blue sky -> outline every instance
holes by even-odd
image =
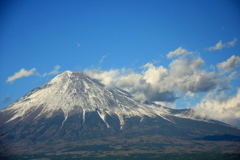
[[[237,99],[239,85],[240,27],[240,2],[236,0],[201,0],[197,1],[185,0],[175,0],[171,1],[159,0],[131,0],[125,1],[109,0],[74,0],[70,1],[54,0],[33,0],[17,1],[13,0],[7,1],[0,1],[0,89],[1,109],[13,102],[34,88],[48,81],[66,70],[85,72],[103,81],[110,75],[112,82],[105,81],[106,85],[113,84],[135,92],[139,88],[123,85],[122,77],[135,76],[146,81],[150,87],[159,86],[167,82],[154,78],[150,79],[151,75],[165,74],[168,80],[175,81],[170,86],[173,90],[160,88],[155,93],[159,96],[161,101],[167,105],[174,106],[178,108],[193,107],[200,111],[219,102],[219,104],[234,104],[230,110],[240,112]],[[193,66],[191,74],[181,73],[191,79],[207,76],[206,80],[212,82],[212,87],[204,85],[190,89],[182,85],[183,82],[175,82],[179,77],[175,77],[182,71],[177,71],[178,65],[183,66],[183,64]],[[164,101],[165,92],[176,97],[175,101]],[[137,96],[151,99],[152,95],[138,93]],[[208,96],[215,98],[216,102],[209,102]],[[116,80],[120,80],[122,84],[117,83]],[[240,114],[234,116],[240,119]],[[213,114],[217,110],[211,110]],[[158,96],[154,98],[159,100]]]

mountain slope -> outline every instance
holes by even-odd
[[[95,80],[90,78],[82,73],[75,73],[67,71],[62,74],[56,77],[49,82],[44,84],[37,88],[31,91],[23,97],[3,110],[2,112],[8,112],[13,115],[7,122],[13,121],[18,118],[22,119],[30,115],[30,113],[37,113],[35,120],[42,116],[47,118],[51,117],[56,112],[63,112],[64,116],[64,120],[68,119],[69,114],[76,113],[82,114],[83,121],[85,121],[85,116],[86,112],[96,111],[100,117],[106,124],[109,127],[105,119],[105,115],[117,115],[120,121],[121,125],[124,125],[123,116],[131,117],[132,116],[140,116],[147,115],[151,117],[158,115],[159,116],[169,111],[161,107],[149,106],[140,104],[132,99],[132,97],[126,92],[116,88],[111,90],[105,89],[104,85]],[[64,125],[64,121],[62,122]]]
[[[61,150],[58,146],[66,147],[67,144],[85,140],[87,145],[92,138],[98,140],[102,138],[117,137],[121,139],[129,138],[134,139],[138,137],[146,136],[150,137],[154,135],[170,139],[174,137],[174,141],[180,139],[185,141],[203,138],[207,136],[228,134],[236,137],[240,136],[240,130],[220,122],[212,120],[205,119],[195,116],[194,111],[190,109],[172,109],[151,103],[141,103],[137,101],[127,92],[117,88],[107,88],[97,80],[93,79],[82,73],[66,71],[50,81],[31,91],[21,98],[4,109],[0,113],[0,138],[2,147],[9,151],[15,146],[19,152],[23,153],[33,149],[37,153],[40,143],[42,148],[45,152],[50,145],[55,150]],[[77,145],[84,145],[80,143]]]

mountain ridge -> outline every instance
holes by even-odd
[[[34,89],[24,96],[9,106],[2,111],[13,110],[17,113],[7,122],[11,121],[19,117],[24,117],[24,115],[29,110],[33,110],[39,107],[39,106],[43,106],[42,114],[46,113],[46,117],[51,117],[54,111],[61,109],[64,113],[65,121],[67,118],[69,112],[74,109],[74,106],[78,106],[82,108],[83,116],[88,111],[94,111],[97,109],[98,114],[107,125],[104,118],[106,114],[117,114],[122,126],[124,122],[122,116],[141,116],[146,115],[151,117],[156,115],[161,116],[161,115],[169,113],[168,109],[164,108],[161,106],[141,104],[131,98],[130,94],[124,91],[117,88],[111,89],[109,90],[104,87],[104,85],[82,73],[78,72],[65,71],[65,72],[57,76],[48,82]],[[41,115],[40,113],[36,118]]]
[[[77,72],[66,71],[47,82],[29,92],[24,96],[7,107],[0,111],[0,140],[2,147],[10,153],[18,154],[28,153],[30,149],[33,153],[39,153],[39,146],[42,152],[47,153],[51,145],[53,151],[63,151],[70,150],[68,145],[73,144],[78,148],[77,146],[92,145],[92,140],[96,140],[100,145],[108,143],[100,139],[106,139],[112,142],[114,138],[117,138],[112,145],[118,150],[118,145],[122,143],[122,148],[125,143],[117,139],[126,139],[126,145],[131,145],[133,141],[137,141],[141,137],[155,137],[160,143],[167,143],[174,148],[176,142],[185,144],[192,143],[191,141],[201,141],[209,138],[209,136],[230,135],[229,137],[240,138],[240,130],[236,128],[215,120],[200,118],[193,109],[174,109],[158,105],[152,102],[146,102],[142,103],[136,100],[127,92],[118,88],[107,88],[97,80],[91,78],[83,73]],[[212,150],[219,145],[225,145],[223,144],[212,145]],[[231,142],[235,148],[238,144]],[[149,141],[156,143],[153,139],[149,139]],[[189,150],[197,149],[195,146]],[[17,150],[13,152],[13,147]],[[149,149],[158,150],[150,147]],[[79,144],[74,143],[79,141]]]

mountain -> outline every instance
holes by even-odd
[[[236,128],[221,122],[209,119],[204,119],[200,117],[191,109],[172,109],[150,102],[142,103],[136,100],[127,92],[118,88],[108,88],[95,79],[93,79],[83,73],[77,72],[66,71],[50,81],[34,89],[18,100],[0,111],[0,125],[1,155],[10,154],[18,155],[25,154],[80,154],[87,157],[93,153],[98,156],[107,154],[121,154],[128,155],[131,153],[152,153],[159,152],[163,153],[170,152],[185,152],[215,150],[222,152],[239,153],[240,130]]]

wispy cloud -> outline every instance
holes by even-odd
[[[38,73],[36,68],[32,68],[31,70],[27,70],[23,68],[19,70],[21,71],[14,73],[14,75],[9,77],[8,78],[6,81],[12,83],[16,80],[21,78],[30,76],[34,75],[42,77],[49,75],[54,75],[59,73],[59,69],[62,68],[59,65],[55,66],[53,71],[51,71],[48,73],[40,74]]]
[[[233,87],[229,85],[224,85],[226,86],[222,86],[222,88],[219,88],[218,91],[224,91],[229,89]]]
[[[224,45],[221,40],[214,46],[212,46],[208,48],[206,49],[210,51],[215,50],[220,50],[225,47],[225,43]]]
[[[227,43],[229,44],[226,46],[230,47],[234,47],[237,41],[237,38],[235,38],[231,41]]]
[[[218,64],[217,65],[218,69],[224,72],[229,72],[233,70],[234,69],[239,66],[240,62],[240,57],[238,56],[232,55],[230,58],[225,61]]]
[[[3,104],[5,104],[11,101],[11,98],[9,97],[7,97],[1,100],[2,105]]]
[[[212,46],[206,49],[207,50],[211,51],[216,50],[220,50],[227,47],[227,48],[234,47],[237,41],[237,38],[235,38],[231,41],[226,43],[222,43],[221,39],[215,46]]]
[[[107,56],[108,55],[103,55],[105,56],[102,56],[101,60],[99,62],[101,65],[103,61]]]
[[[62,67],[58,65],[54,67],[54,70],[49,73],[49,75],[56,74],[57,74],[59,73],[59,69]]]
[[[137,64],[139,60],[138,59],[134,61],[131,65],[134,66]]]
[[[77,43],[77,47],[80,47],[82,45],[79,43]]]
[[[181,55],[186,54],[184,55],[188,54],[192,54],[194,52],[190,52],[185,49],[184,49],[181,47],[180,47],[175,50],[168,53],[167,56],[168,58],[172,58],[172,57]]]
[[[8,77],[7,82],[13,83],[15,80],[23,77],[27,77],[35,74],[36,72],[36,68],[33,68],[30,70],[29,71],[23,68],[21,69],[20,70],[20,71],[13,74],[15,75]]]
[[[41,76],[54,75],[59,73],[59,68],[60,70],[61,66],[57,65],[55,67],[54,65],[54,70],[49,72],[50,73],[45,73]]]

